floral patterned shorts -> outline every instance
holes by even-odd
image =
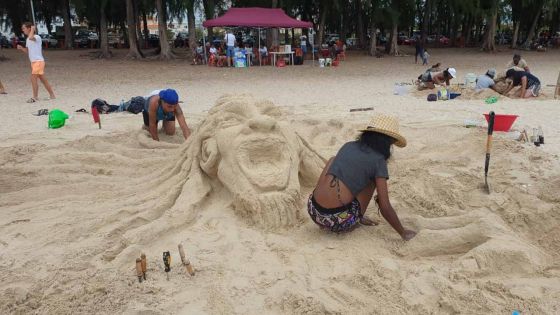
[[[312,195],[310,195],[307,206],[309,215],[315,223],[324,228],[327,228],[334,232],[343,232],[351,230],[359,221],[361,217],[361,207],[359,202],[356,198],[350,203],[342,207],[331,209],[326,209],[322,207],[317,203]]]

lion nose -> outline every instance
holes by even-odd
[[[272,130],[274,129],[276,125],[276,121],[274,119],[264,116],[260,116],[262,117],[254,118],[249,120],[249,126],[251,130],[256,131],[267,131]]]

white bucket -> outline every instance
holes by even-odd
[[[473,73],[467,73],[465,76],[465,86],[469,88],[475,88],[476,86],[476,75]]]
[[[332,59],[330,58],[326,58],[325,65],[328,66],[332,66]]]
[[[319,58],[319,66],[321,67],[325,67],[325,59],[323,58]]]
[[[393,93],[394,95],[398,95],[403,96],[401,95],[406,95],[408,89],[406,85],[401,84],[397,83],[395,83]]]

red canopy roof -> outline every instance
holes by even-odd
[[[250,27],[266,27],[289,28],[311,28],[313,23],[298,20],[290,17],[281,9],[263,8],[255,8],[231,8],[223,15],[215,19],[205,21],[203,24],[204,27],[233,27],[237,26]]]

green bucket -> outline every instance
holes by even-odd
[[[66,113],[58,109],[55,109],[49,112],[48,127],[49,128],[54,129],[62,127],[65,125],[65,122],[69,117]]]

